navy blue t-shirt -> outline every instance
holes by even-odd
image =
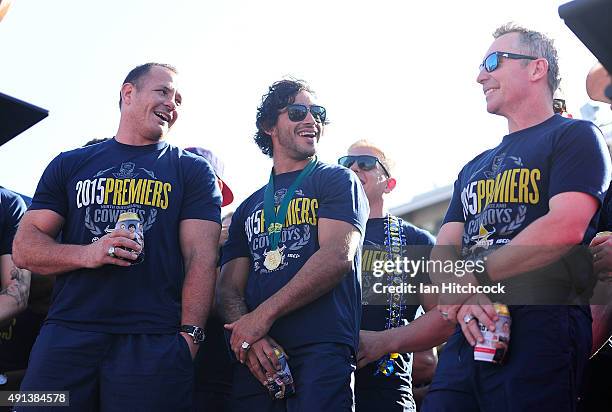
[[[236,210],[229,229],[229,237],[223,248],[222,265],[238,257],[249,257],[252,262],[245,293],[246,303],[250,312],[289,282],[311,256],[319,249],[318,236],[318,224],[320,217],[347,222],[355,226],[363,236],[369,211],[367,199],[359,181],[354,173],[343,167],[318,162],[311,173],[303,180],[290,203],[278,248],[283,248],[284,260],[276,270],[269,271],[263,266],[265,254],[270,248],[263,218],[265,186],[251,195]],[[330,291],[309,304],[275,321],[268,334],[287,349],[313,343],[328,342],[345,343],[357,349],[361,307],[361,299],[359,277],[360,272],[361,250],[355,255],[351,271],[347,273],[339,284]],[[275,175],[275,204],[279,204],[300,171]]]
[[[136,212],[144,225],[144,262],[128,267],[107,265],[97,269],[81,269],[58,275],[47,321],[78,329],[111,333],[175,333],[180,323],[182,285],[185,273],[179,242],[179,223],[186,219],[208,220],[220,223],[221,196],[213,170],[206,160],[163,142],[144,146],[124,145],[112,139],[102,143],[62,153],[49,164],[39,183],[30,210],[49,209],[65,218],[62,230],[62,243],[86,245],[96,241],[114,227],[121,212]]]
[[[412,353],[402,353],[396,362],[397,373],[391,377],[387,377],[381,374],[374,376],[377,362],[373,362],[365,367],[357,371],[355,384],[356,390],[363,389],[373,389],[380,388],[397,390],[404,393],[405,402],[414,403],[411,390],[412,386],[411,374],[412,368]],[[378,249],[385,248],[385,223],[386,217],[368,219],[364,244],[364,254],[362,261],[362,269],[363,277],[362,290],[364,294],[368,293],[367,288],[372,289],[372,283],[381,281],[370,275],[372,268],[367,266],[372,263],[373,259],[368,259],[365,254],[370,252],[369,245]],[[406,246],[404,255],[413,259],[418,259],[416,255],[428,255],[427,251],[435,244],[435,238],[427,231],[419,228],[401,219]],[[386,329],[388,314],[388,307],[377,302],[363,302],[361,330],[381,331]],[[408,324],[415,319],[420,306],[418,294],[405,294],[404,308],[402,312],[404,325]],[[430,283],[427,273],[419,272],[414,278],[406,279],[407,282],[417,285],[421,283]],[[418,248],[411,249],[410,245],[418,245]]]
[[[26,206],[22,198],[17,194],[0,186],[0,256],[8,254],[12,254],[12,243],[17,230],[18,224],[26,209]]]
[[[482,153],[467,164],[461,171],[454,185],[454,192],[444,222],[461,222],[465,224],[462,242],[464,255],[470,255],[478,249],[485,250],[505,245],[531,223],[549,212],[549,199],[560,193],[576,191],[590,194],[601,202],[610,179],[610,161],[607,147],[599,129],[590,122],[565,118],[555,115],[538,125],[506,135],[498,146]],[[596,229],[596,215],[584,237],[588,240]]]

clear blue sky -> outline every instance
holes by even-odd
[[[451,183],[462,165],[476,154],[496,144],[506,132],[506,120],[486,113],[482,89],[475,81],[478,66],[497,26],[511,20],[548,33],[555,39],[561,55],[562,84],[571,111],[579,116],[579,107],[588,101],[584,87],[585,75],[596,60],[558,17],[557,8],[563,1],[379,1],[350,1],[312,0],[307,2],[263,1],[59,0],[50,1],[14,0],[0,27],[2,51],[0,91],[50,110],[50,116],[0,149],[0,185],[31,195],[45,166],[58,152],[79,146],[92,137],[113,137],[118,121],[117,97],[122,80],[133,66],[150,60],[175,64],[180,70],[184,109],[168,140],[178,146],[197,145],[213,149],[226,162],[226,176],[239,201],[266,182],[271,163],[252,142],[256,108],[268,85],[288,74],[310,81],[332,122],[321,142],[321,159],[333,162],[355,139],[368,138],[392,152],[397,161],[398,188],[390,201],[395,206],[422,192]]]

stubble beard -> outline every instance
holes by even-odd
[[[291,137],[285,137],[281,139],[281,143],[286,149],[287,154],[295,161],[300,161],[308,159],[316,154],[316,141],[315,146],[311,147],[304,147],[299,144],[299,140],[297,140],[302,138],[297,134],[293,133]]]

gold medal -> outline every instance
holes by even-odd
[[[264,264],[265,268],[271,271],[277,269],[280,265],[282,263],[283,257],[280,250],[278,249],[274,249],[276,250],[270,250],[270,251],[266,253],[266,258],[265,256]]]

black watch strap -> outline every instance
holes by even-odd
[[[204,341],[205,339],[205,334],[203,329],[197,326],[191,325],[181,325],[180,331],[183,332],[187,333],[189,335],[193,338],[193,342],[194,344],[198,344]]]
[[[486,267],[486,262],[482,260],[482,266],[480,271],[477,267],[473,273],[475,277],[478,281],[479,285],[483,286],[488,285],[492,285],[492,281]]]

